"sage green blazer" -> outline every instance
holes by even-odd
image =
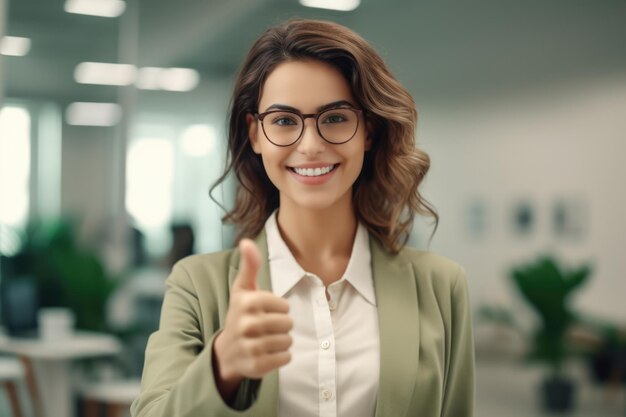
[[[370,237],[373,277],[378,311],[380,342],[380,377],[375,417],[468,417],[473,415],[474,381],[474,354],[470,307],[465,274],[459,265],[441,256],[408,248],[395,255],[389,253],[374,239]],[[247,380],[242,384],[231,407],[225,403],[218,392],[213,375],[211,348],[213,340],[224,324],[228,306],[229,290],[237,273],[239,254],[237,248],[222,252],[188,257],[177,263],[168,279],[159,328],[148,341],[140,396],[132,403],[131,414],[135,417],[218,417],[243,416],[270,417],[278,415],[278,370],[268,374],[259,382]],[[271,290],[266,238],[263,231],[256,239],[263,260],[258,277],[259,289]]]

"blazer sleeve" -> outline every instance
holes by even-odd
[[[474,391],[474,349],[471,311],[467,283],[464,270],[460,269],[456,281],[452,283],[451,298],[451,344],[449,362],[446,370],[441,417],[473,417]]]
[[[212,344],[220,329],[214,329],[202,322],[199,299],[193,282],[184,266],[178,263],[166,281],[167,286],[162,308],[159,329],[150,336],[146,350],[141,393],[131,406],[131,416],[136,417],[204,417],[209,416],[224,417],[252,415],[244,411],[238,411],[234,408],[247,408],[254,400],[258,384],[253,381],[244,381],[238,391],[232,407],[226,404],[219,393],[214,378],[212,362]],[[209,342],[205,346],[202,329],[212,331]],[[209,311],[217,311],[217,305],[209,307]]]

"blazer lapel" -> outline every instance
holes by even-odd
[[[370,244],[372,256],[372,268],[378,312],[380,341],[380,375],[375,417],[406,416],[415,387],[419,355],[419,322],[417,292],[412,265],[403,256],[390,254],[374,238],[370,237]]]
[[[253,406],[253,409],[265,416],[276,416],[278,413],[278,371],[275,370],[264,377],[259,390],[257,401]],[[271,292],[271,283],[269,269],[267,243],[264,228],[255,240],[261,256],[261,262],[259,271],[257,277],[257,289]],[[240,256],[239,250],[235,249],[231,258],[228,281],[230,289],[237,275]]]

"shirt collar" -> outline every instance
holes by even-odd
[[[350,259],[347,267],[342,279],[346,279],[357,291],[363,297],[372,305],[376,306],[376,300],[373,282],[369,236],[366,228],[363,224],[359,223],[357,228],[357,232],[354,241]]]
[[[277,222],[277,209],[266,220],[265,226],[268,249],[268,258],[271,271],[280,271],[280,277],[275,273],[271,273],[271,283],[274,294],[282,297],[296,285],[307,273],[297,262],[280,234]],[[358,293],[370,303],[376,305],[371,266],[371,255],[367,230],[363,224],[359,223],[354,241],[350,259],[341,280],[346,280],[356,289]]]

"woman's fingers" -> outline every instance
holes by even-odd
[[[252,358],[249,366],[250,370],[248,377],[251,378],[260,378],[272,371],[290,362],[291,358],[291,353],[285,350],[283,351],[267,354],[260,357]]]
[[[261,314],[243,316],[239,322],[239,334],[245,337],[257,337],[269,334],[287,334],[293,327],[293,320],[287,314],[281,313],[265,313]]]
[[[272,312],[281,313],[288,313],[289,309],[289,303],[284,299],[275,295],[268,291],[249,291],[242,293],[238,293],[234,301],[238,307],[246,313],[254,313],[263,312],[268,313]]]
[[[272,335],[266,336],[262,342],[266,352],[271,354],[274,353],[278,353],[283,351],[287,351],[291,346],[293,342],[292,337],[288,334],[280,334],[276,335]]]
[[[292,339],[290,335],[286,334],[280,334],[278,335],[271,335],[255,338],[246,339],[244,346],[245,352],[249,355],[258,359],[262,358],[266,355],[288,350],[292,344]]]

